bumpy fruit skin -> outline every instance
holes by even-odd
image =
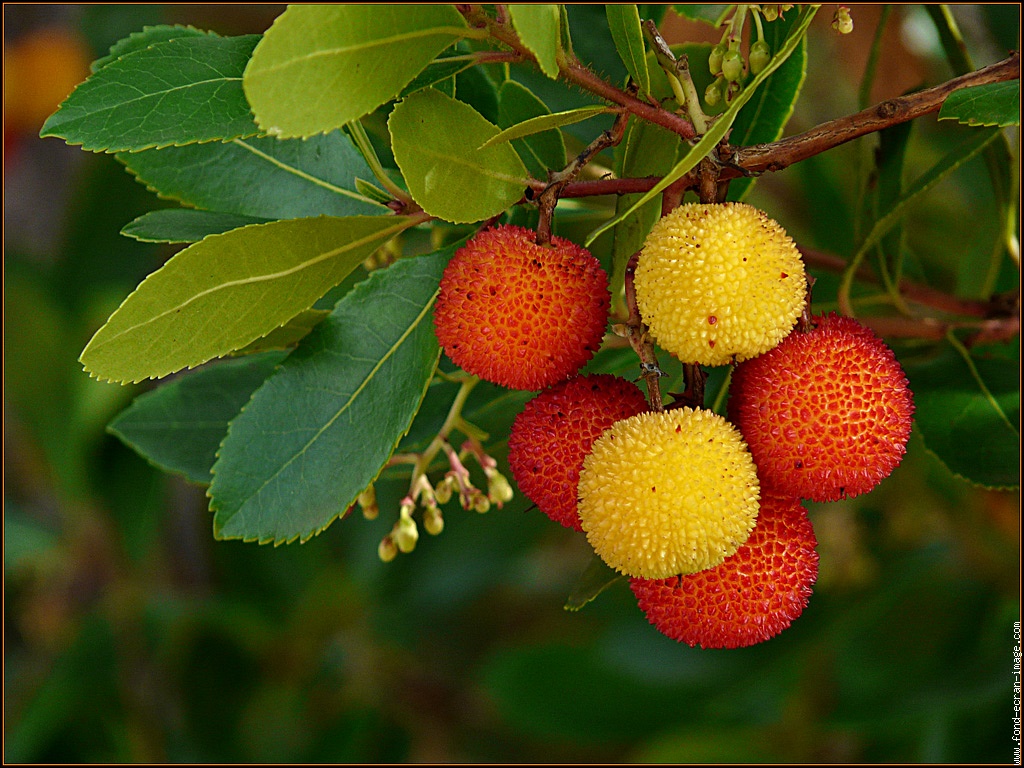
[[[520,489],[548,517],[566,527],[582,532],[577,507],[577,492],[581,467],[595,440],[616,422],[648,410],[642,391],[634,384],[609,373],[573,378],[547,389],[528,402],[512,425],[508,447],[509,466]]]
[[[684,362],[714,366],[752,358],[776,346],[792,329],[805,304],[806,282],[803,263],[797,248],[781,226],[754,207],[740,203],[682,205],[656,223],[649,234],[638,261],[634,282],[638,308],[658,344]]]
[[[817,542],[807,513],[798,500],[763,495],[756,525],[745,544],[733,555],[716,567],[694,574],[655,580],[632,578],[631,587],[649,621],[663,634],[677,641],[705,648],[739,648],[766,641],[788,627],[806,607],[818,574]]]
[[[607,276],[598,261],[587,250],[563,238],[551,237],[551,248],[535,244],[536,233],[521,227],[509,225],[483,231],[457,251],[443,273],[434,318],[438,341],[452,360],[466,371],[491,382],[514,389],[539,390],[570,377],[586,364],[599,347],[607,324],[610,301]]]
[[[701,409],[682,408],[661,412],[643,413],[616,423],[595,442],[580,474],[578,509],[582,527],[595,551],[611,567],[630,576],[661,578],[699,571],[716,566],[745,543],[758,515],[759,482],[753,460],[738,430],[717,414]]]
[[[834,501],[870,491],[901,462],[911,430],[914,405],[906,377],[892,351],[872,331],[854,319],[833,314],[820,318],[811,332],[795,331],[774,350],[736,367],[730,386],[729,415],[748,441],[763,486],[777,493],[818,501]]]

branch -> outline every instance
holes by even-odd
[[[655,104],[644,101],[604,80],[573,56],[560,51],[558,61],[561,76],[581,88],[605,100],[622,107],[631,113],[647,121],[661,126],[687,140],[694,138],[697,134],[692,124],[686,119]],[[536,57],[521,41],[509,23],[502,20],[488,18],[478,5],[457,6],[472,26],[486,25],[492,38],[512,49],[520,58],[536,62]]]
[[[1015,50],[1008,58],[1000,62],[915,93],[891,99],[852,115],[822,124],[804,133],[772,143],[734,148],[733,163],[748,172],[777,171],[864,135],[912,120],[940,109],[947,96],[958,89],[1012,80],[1020,78],[1020,54]],[[723,176],[740,176],[741,171],[727,168],[723,170]]]

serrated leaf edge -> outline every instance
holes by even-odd
[[[271,544],[275,547],[293,543],[298,540],[302,544],[319,535],[340,518],[345,517],[358,495],[358,491],[342,508],[321,527],[305,534],[300,533],[288,538],[229,536],[221,536],[214,518],[213,525],[214,538],[219,541],[241,541],[245,543],[256,543],[261,546]],[[407,434],[421,407],[434,376],[433,371],[425,380],[418,402],[404,429],[396,438],[385,459],[368,485],[377,481],[400,442]],[[263,385],[262,383],[252,394],[249,400],[229,423],[227,431],[217,450],[214,464],[211,468],[211,484],[207,487],[206,496],[211,500],[207,508],[215,515],[221,509],[210,492],[223,446],[230,436],[234,422],[249,406]],[[439,288],[426,303],[414,322],[410,324],[388,356],[382,359],[374,369],[375,372],[419,325],[427,315],[435,303],[439,292]],[[284,361],[264,380],[264,384],[278,373]],[[441,349],[439,348],[432,367],[435,372],[440,359]],[[334,418],[340,416],[340,411]]]
[[[211,357],[183,367],[167,370],[130,380],[120,380],[98,374],[88,368],[82,358],[93,342],[91,338],[78,359],[90,377],[104,383],[115,383],[123,385],[134,384],[148,380],[160,379],[172,373],[184,370],[191,370],[211,360],[219,358],[245,346],[245,344],[233,349],[228,349]],[[388,239],[413,226],[423,221],[423,216],[408,216],[395,227],[393,233],[383,229],[372,236],[366,236],[358,240],[349,242],[345,246],[358,246],[367,241],[383,237],[384,233],[390,233]],[[121,303],[115,311],[111,314],[106,323],[97,330],[93,337],[102,330],[146,282],[163,270],[163,266],[147,276]],[[212,238],[222,237],[242,229],[253,227],[262,227],[275,224],[281,221],[298,221],[302,219],[272,221],[262,224],[253,224],[223,233],[209,235],[200,242],[205,242]],[[385,218],[383,217],[340,217],[318,216],[316,217],[303,217],[310,219],[350,218]],[[336,249],[326,254],[322,254],[313,261],[321,261],[336,254],[340,249]],[[272,329],[268,333],[279,328],[295,316],[294,314]],[[179,255],[189,248],[199,244],[194,242],[174,255]],[[196,297],[192,297],[187,304]],[[251,339],[247,344],[256,339]],[[262,334],[259,338],[267,334]],[[308,264],[304,263],[304,267]],[[165,312],[161,314],[169,314]]]

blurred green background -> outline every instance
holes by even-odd
[[[281,6],[5,5],[4,265],[4,499],[5,761],[10,762],[617,762],[990,762],[1012,760],[1012,624],[1020,619],[1020,494],[977,489],[951,476],[914,435],[904,464],[874,492],[848,502],[809,506],[819,541],[821,575],[808,609],[792,627],[764,645],[733,651],[702,651],[675,644],[649,626],[622,580],[577,614],[561,607],[591,557],[586,542],[517,500],[484,516],[450,509],[445,532],[387,566],[376,558],[377,542],[390,528],[405,479],[382,483],[380,520],[344,519],[307,544],[274,548],[213,540],[203,490],[157,471],[103,430],[112,417],[145,389],[92,382],[76,360],[88,339],[138,282],[174,251],[120,237],[121,226],[161,204],[111,158],[35,137],[42,120],[114,41],[151,23],[188,23],[225,34],[263,31]],[[849,211],[857,205],[855,169],[871,146],[858,141],[759,182],[750,201],[779,215],[799,241],[849,255]],[[828,33],[829,5],[812,32],[808,82],[787,134],[852,112],[879,8],[854,6],[855,33],[842,40]],[[908,235],[915,243],[970,246],[985,212],[986,167],[976,159],[916,208]],[[926,16],[912,7],[895,9],[872,101],[951,77]],[[994,62],[1019,43],[1019,5],[956,8],[977,65]],[[912,177],[941,156],[950,134],[927,117],[919,122],[906,164]],[[958,275],[955,262],[932,282],[969,293],[971,275]],[[486,423],[492,429],[511,420],[514,408]]]

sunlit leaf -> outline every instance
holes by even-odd
[[[329,315],[329,311],[314,308],[303,311],[266,335],[237,350],[230,352],[231,356],[247,356],[269,351],[292,349],[317,325]]]
[[[194,207],[270,219],[310,217],[320,215],[343,216],[385,214],[389,211],[356,191],[355,177],[372,178],[372,172],[347,135],[339,130],[305,140],[284,140],[256,137],[225,142],[176,147],[118,155],[118,159],[142,182],[161,195]]]
[[[305,137],[333,130],[359,118],[398,95],[438,54],[469,31],[464,19],[452,5],[313,4],[289,6],[265,34],[244,74],[244,88],[259,126],[268,134],[283,137]]]
[[[55,113],[46,120],[40,132],[41,137],[55,136],[90,151],[118,152],[252,136],[258,132],[242,89],[242,73],[260,37],[256,35],[225,38],[205,35],[181,38],[159,43],[123,56],[102,67],[74,90]]]
[[[258,390],[245,410],[232,422],[213,469],[214,479],[209,491],[217,538],[279,543],[307,539],[323,530],[352,504],[358,494],[375,479],[415,417],[440,354],[433,328],[431,311],[443,269],[451,255],[450,249],[427,256],[403,260],[376,272],[346,295],[272,377]]]
[[[508,143],[475,150],[500,131],[470,106],[432,89],[425,89],[409,96],[396,106],[388,122],[395,159],[414,199],[429,214],[456,223],[466,223],[484,220],[501,212],[520,199],[528,182],[528,172],[513,148]]]
[[[280,351],[218,362],[209,367],[187,373],[139,397],[109,424],[108,430],[152,463],[166,471],[177,473],[198,484],[208,484],[217,449],[227,433],[228,424],[239,412],[255,391],[285,357]]]
[[[542,115],[529,119],[505,129],[482,144],[481,149],[539,133],[584,121],[598,115],[614,111],[604,107],[585,107],[553,114]]]
[[[524,4],[516,3],[507,5],[515,29],[524,45],[536,56],[539,65],[544,74],[553,79],[557,77],[559,72],[557,57],[559,47],[561,14],[557,4]]]
[[[179,252],[140,284],[89,342],[80,359],[87,371],[98,378],[124,382],[160,377],[234,351],[263,336],[312,305],[321,296],[340,281],[379,246],[419,220],[411,217],[322,217],[257,224],[210,237]]]

